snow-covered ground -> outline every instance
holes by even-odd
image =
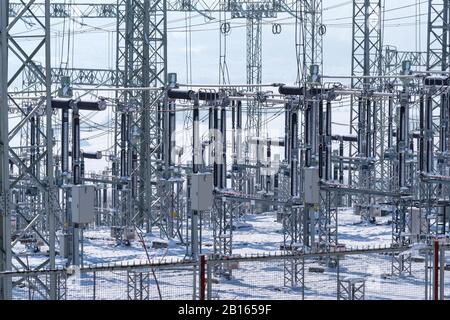
[[[263,254],[279,252],[283,241],[282,225],[276,221],[276,215],[272,212],[255,215],[249,215],[239,222],[240,227],[233,232],[233,253],[242,255],[249,254]],[[85,264],[146,261],[147,257],[140,241],[134,241],[130,247],[117,246],[113,238],[110,238],[110,228],[95,228],[84,232],[84,258]],[[360,217],[352,214],[350,210],[339,211],[339,242],[350,247],[369,247],[381,245],[389,245],[391,241],[391,226],[386,223],[390,218],[379,218],[376,225],[359,225]],[[168,249],[151,249],[152,240],[160,240],[159,232],[155,231],[151,234],[145,235],[144,239],[151,259],[156,260],[164,258],[174,259],[184,257],[186,252],[185,247],[174,240],[168,242]],[[213,243],[212,230],[208,228],[203,231],[203,254],[211,253]]]
[[[280,252],[280,247],[283,243],[282,225],[276,221],[276,213],[268,213],[246,216],[238,222],[241,227],[233,231],[233,254],[264,254]],[[85,231],[84,250],[84,258],[85,264],[146,261],[147,257],[140,241],[134,241],[130,247],[116,246],[114,239],[110,237],[110,228],[97,228]],[[368,247],[389,245],[391,241],[391,226],[386,223],[390,218],[378,218],[376,225],[359,225],[360,217],[352,214],[351,210],[344,210],[339,212],[339,242],[350,247]],[[183,258],[186,252],[185,247],[180,245],[175,241],[168,241],[169,249],[151,249],[152,240],[160,240],[159,232],[152,233],[144,236],[151,260],[156,260],[164,258],[172,259]],[[212,230],[208,228],[202,233],[203,253],[211,253],[213,243]]]
[[[280,259],[261,262],[241,262],[237,269],[233,270],[231,279],[215,278],[212,285],[212,298],[231,299],[301,299],[303,295],[307,299],[335,299],[337,295],[337,269],[328,267],[319,261],[309,260],[305,261],[305,289],[303,294],[299,286],[292,287],[289,283],[285,283],[284,274],[285,262]],[[391,256],[379,254],[347,256],[340,261],[340,279],[362,278],[365,282],[365,299],[425,299],[425,263],[421,261],[412,263],[412,274],[399,277],[391,277]],[[282,225],[276,221],[276,214],[272,213],[250,215],[239,221],[240,228],[233,232],[233,253],[239,255],[278,253],[283,242]],[[132,263],[147,262],[147,256],[141,242],[135,241],[129,246],[117,246],[110,234],[109,228],[91,228],[84,232],[84,265]],[[348,247],[368,247],[389,245],[391,241],[391,226],[388,222],[390,217],[378,218],[376,225],[359,225],[360,217],[353,215],[351,210],[338,211],[339,223],[339,243],[344,244]],[[163,299],[188,299],[192,297],[192,268],[183,267],[169,270],[156,270],[158,282]],[[127,299],[127,271],[117,272],[99,272],[96,276],[96,299]],[[158,231],[144,236],[150,259],[155,261],[184,259],[186,251],[184,247],[173,240],[168,242],[168,249],[155,249],[151,247],[152,240],[160,240]],[[67,284],[68,298],[79,298],[90,299],[93,294],[93,273],[75,277],[69,277]],[[36,265],[45,260],[45,255],[28,254],[24,248],[17,248],[22,250],[22,257],[32,265]],[[203,253],[209,253],[212,249],[212,232],[207,227],[203,234]],[[152,274],[148,279],[150,297],[156,299],[160,298]],[[446,272],[446,294],[450,296],[450,272]]]

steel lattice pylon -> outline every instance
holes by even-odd
[[[449,67],[450,43],[449,38],[450,34],[449,30],[450,14],[450,0],[429,0],[428,15],[429,22],[428,26],[427,49],[427,70],[442,71],[448,71]],[[443,96],[439,95],[435,95],[433,99],[433,130],[439,132],[441,126],[440,122],[440,118],[444,119],[447,117],[446,113],[440,114],[440,106],[443,101]],[[441,134],[435,134],[434,147],[437,151],[444,147],[441,142]]]
[[[13,251],[17,241],[11,242],[11,214],[14,210],[19,217],[23,213],[19,210],[15,210],[15,205],[12,201],[14,190],[26,187],[36,189],[36,193],[25,194],[25,198],[31,202],[33,197],[37,197],[42,200],[42,206],[31,212],[18,227],[17,233],[20,237],[28,230],[34,230],[39,238],[49,247],[48,259],[38,268],[55,268],[55,238],[56,196],[54,176],[52,114],[51,100],[50,29],[50,0],[41,4],[45,10],[43,17],[37,17],[29,7],[34,1],[25,1],[16,6],[17,17],[8,19],[8,9],[9,1],[2,1],[0,5],[0,56],[1,64],[0,87],[1,97],[0,108],[1,112],[0,155],[0,193],[1,197],[0,214],[0,233],[1,239],[0,270],[10,270],[14,266],[26,269],[30,269],[29,265]],[[36,78],[35,87],[43,90],[44,98],[38,102],[30,102],[31,108],[20,108],[24,105],[7,92],[17,84],[17,80],[28,72],[33,73]],[[41,145],[34,144],[27,154],[17,154],[10,146],[10,142],[24,131],[31,121],[36,125],[37,117],[41,129],[38,133]],[[27,35],[34,38],[31,44],[25,46],[19,37],[14,35],[21,27],[22,21],[20,17],[27,13],[31,15],[32,22],[36,25],[36,29]],[[17,107],[21,113],[21,121],[8,132],[8,105]],[[44,295],[56,300],[56,275],[51,277],[48,285],[37,279],[38,283],[45,289]],[[0,286],[1,298],[9,298],[11,294],[11,280],[6,278]],[[42,65],[37,64],[34,60],[39,53],[46,58]],[[36,148],[46,150],[39,155],[34,152]],[[41,231],[36,230],[37,225],[41,225]]]
[[[304,26],[304,58],[305,56],[304,64],[306,68],[312,65],[319,65],[321,72],[323,69],[323,41],[322,37],[326,30],[322,22],[322,4],[323,0],[309,0],[307,1],[302,1],[303,9],[302,7]]]
[[[8,132],[8,99],[7,95],[8,87],[8,58],[7,35],[4,31],[8,25],[8,1],[2,1],[0,5],[0,80],[0,168],[0,238],[1,243],[0,251],[0,272],[11,269],[10,235],[11,227],[9,204],[9,180],[8,149],[9,145]],[[11,295],[11,279],[5,278],[0,284],[0,299],[8,299]]]
[[[362,88],[368,91],[378,85],[376,80],[368,78],[366,76],[377,76],[382,74],[382,28],[383,22],[381,14],[382,0],[353,0],[353,31],[351,73],[353,77],[351,83],[352,88]],[[350,122],[351,120],[350,134],[356,133],[359,135],[358,144],[350,142],[349,151],[349,157],[355,157],[359,154],[368,158],[374,151],[379,151],[375,141],[372,141],[371,133],[373,129],[373,126],[377,124],[377,109],[368,105],[369,101],[366,98],[355,98],[351,102]],[[363,187],[368,184],[370,179],[374,175],[366,170],[362,170],[365,174],[362,178],[359,172],[354,170],[350,167],[348,171],[348,179],[350,184],[358,184]],[[359,202],[364,202],[367,204],[371,201],[362,196]],[[348,202],[351,204],[351,197]]]
[[[381,31],[383,26],[382,15],[381,17],[382,0],[353,0],[353,30],[352,59],[352,76],[374,76],[381,75],[382,37]],[[361,78],[354,78],[352,81],[352,88],[361,88],[364,83],[368,83],[376,80],[372,80]]]
[[[448,175],[448,167],[444,166],[445,161],[441,156],[446,154],[449,149],[449,130],[450,114],[448,93],[444,92],[440,92],[439,88],[434,88],[429,96],[427,97],[425,107],[431,109],[431,128],[426,134],[431,143],[430,150],[430,156],[431,160],[426,172],[444,175]],[[427,70],[440,71],[448,72],[449,68],[450,58],[450,39],[449,25],[450,19],[450,0],[429,0],[428,13],[427,62]],[[448,186],[427,184],[423,187],[421,195],[428,204],[426,211],[428,217],[434,216],[437,218],[429,220],[429,227],[431,232],[440,233],[445,229],[445,217],[439,208],[433,208],[432,202],[440,198],[443,200],[448,199]],[[444,225],[439,222],[444,220]]]
[[[429,0],[428,10],[428,16],[429,22],[428,26],[427,49],[427,70],[438,70],[443,71],[447,70],[449,62],[449,56],[450,52],[449,47],[450,44],[448,39],[449,35],[448,24],[450,11],[449,0]]]
[[[255,17],[248,17],[246,21],[246,57],[247,79],[246,77],[247,84],[262,84],[262,20],[259,15],[255,14]],[[256,137],[259,137],[259,132],[261,121],[261,104],[255,101],[253,101],[248,103],[247,122],[247,130]],[[256,91],[252,88],[249,88],[249,91]]]
[[[147,221],[147,225],[152,224],[156,217],[151,211],[153,207],[157,208],[157,186],[151,183],[157,181],[157,164],[161,156],[161,120],[157,111],[164,102],[163,91],[153,90],[128,90],[118,96],[122,109],[118,113],[116,121],[116,137],[126,129],[125,145],[122,141],[122,146],[116,146],[116,154],[119,154],[119,148],[126,152],[126,156],[122,155],[121,170],[125,175],[124,180],[130,185],[122,194],[121,200],[122,212],[126,211],[126,216],[122,223],[127,226],[137,222]],[[124,0],[118,2],[117,21],[117,74],[116,79],[118,87],[151,87],[160,88],[165,87],[167,75],[166,54],[166,0],[160,0]],[[128,121],[120,121],[123,112],[127,115]],[[133,214],[137,209],[139,220]],[[122,124],[127,124],[127,129],[122,128]]]

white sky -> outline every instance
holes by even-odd
[[[263,27],[263,81],[292,83],[295,79],[295,49],[293,17],[286,14],[278,14],[278,18],[269,20]],[[384,45],[395,45],[400,50],[424,50],[426,46],[426,36],[427,0],[385,0],[385,22]],[[79,67],[106,68],[114,67],[115,43],[115,21],[111,19],[85,19],[72,24],[77,33],[70,49],[74,56],[69,58],[69,64]],[[350,73],[351,49],[351,24],[352,6],[350,0],[323,0],[323,20],[328,29],[324,39],[324,74],[346,74]],[[219,41],[218,18],[205,24],[206,18],[193,11],[191,23],[193,32],[191,33],[192,79],[194,83],[216,83],[218,79]],[[168,16],[168,72],[178,72],[180,81],[186,80],[186,27],[185,14],[170,12]],[[227,46],[227,59],[231,82],[245,83],[245,61],[246,57],[245,44],[245,20],[241,19],[229,20],[232,27]],[[55,25],[52,29],[55,34],[52,45],[55,56],[54,62],[58,66],[61,55],[61,19],[54,19]],[[416,44],[416,11],[421,14],[421,42]],[[282,23],[282,32],[278,35],[273,35],[271,22]],[[102,2],[109,3],[116,1],[111,0],[72,0],[73,3]],[[95,32],[87,26],[83,27],[82,23],[101,28]],[[88,30],[89,32],[79,33]]]
[[[83,68],[115,68],[115,32],[116,23],[114,19],[92,19],[78,20],[70,24],[77,34],[72,38],[69,55],[67,55],[67,42],[62,53],[62,19],[54,19],[52,30],[52,39],[53,67],[59,66],[62,56],[64,61],[69,57],[68,66]],[[400,50],[424,50],[426,46],[426,25],[428,0],[385,0],[385,22],[384,45],[395,45]],[[324,13],[323,20],[328,29],[324,39],[324,75],[350,75],[352,35],[351,23],[352,9],[351,1],[341,0],[323,0]],[[263,25],[263,83],[294,83],[296,76],[295,39],[293,23],[294,19],[285,14],[279,14],[275,20],[282,24],[282,32],[278,35],[272,34],[272,24]],[[196,13],[192,13],[191,47],[192,83],[213,84],[218,82],[219,44],[219,25],[217,19],[205,25],[205,18]],[[178,82],[187,83],[186,62],[187,47],[186,42],[186,28],[185,14],[169,13],[168,20],[168,72],[178,72]],[[246,77],[245,63],[246,59],[245,20],[230,20],[232,30],[227,39],[227,61],[231,83],[245,83]],[[104,149],[106,145],[112,145],[112,136],[108,140],[103,137],[84,144],[86,150],[93,151]],[[109,111],[96,115],[84,115],[98,123],[107,123],[113,114]],[[88,169],[101,170],[105,165],[90,160]],[[73,3],[97,2],[114,3],[114,0],[89,0],[73,1]],[[283,129],[281,125],[270,128],[281,133]],[[11,70],[17,62],[12,58],[10,62]],[[88,137],[94,133],[83,133],[81,137]],[[42,55],[38,55],[35,60],[43,60]],[[97,30],[93,33],[90,26],[95,26]],[[83,22],[89,26],[82,26]],[[420,24],[416,23],[421,18]]]

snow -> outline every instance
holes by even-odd
[[[412,262],[412,275],[391,276],[391,256],[384,254],[346,256],[340,260],[340,279],[349,278],[360,278],[365,280],[365,299],[424,299],[425,288],[424,283],[425,274],[424,262]],[[237,269],[233,270],[231,279],[214,277],[212,288],[212,298],[229,299],[302,299],[302,291],[300,286],[284,285],[284,260],[272,260],[260,262],[240,262]],[[237,228],[233,233],[233,254],[240,255],[279,253],[283,240],[282,225],[276,221],[276,212],[263,214],[249,215],[237,222],[246,228]],[[108,264],[144,263],[149,260],[140,241],[133,241],[130,246],[117,245],[111,237],[109,228],[93,228],[84,231],[84,265]],[[339,243],[351,247],[364,247],[389,245],[391,241],[391,226],[388,222],[390,217],[377,218],[376,225],[358,224],[360,217],[353,215],[352,209],[338,211],[339,227]],[[317,260],[312,259],[305,262],[305,299],[337,299],[337,270]],[[164,299],[192,299],[192,267],[178,267],[170,270],[157,270],[157,277]],[[160,237],[158,230],[153,230],[153,234],[143,235],[151,261],[162,261],[182,259],[186,254],[186,249],[175,240],[166,241]],[[115,272],[98,272],[97,277],[96,299],[126,299],[127,277],[126,270]],[[67,284],[70,299],[92,297],[92,273],[75,277],[69,277]],[[203,233],[203,254],[212,253],[212,230],[206,227]],[[32,254],[22,248],[22,257],[27,259],[31,265],[37,265],[46,258],[44,254]],[[154,279],[150,275],[150,298],[159,299]],[[168,248],[154,249],[151,245],[152,241],[164,241],[168,243]],[[450,275],[446,272],[446,294],[450,294]],[[312,267],[323,267],[323,273],[314,272]],[[418,254],[418,247],[412,250]],[[63,260],[57,261],[62,266]]]

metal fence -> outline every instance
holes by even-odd
[[[50,283],[51,275],[54,276],[57,289],[57,299],[64,300],[168,300],[181,299],[188,300],[193,299],[194,288],[197,265],[189,261],[177,261],[166,263],[157,263],[134,265],[93,266],[81,269],[70,269],[47,271],[15,272],[10,275],[5,274],[2,276],[10,276],[13,282],[12,299],[23,300],[46,300],[50,298]]]
[[[13,284],[12,299],[41,300],[50,298],[50,280],[55,281],[57,299],[76,300],[168,300],[173,299],[182,300],[198,299],[204,297],[208,299],[250,300],[263,299],[271,300],[334,299],[396,299],[429,299],[433,298],[435,268],[433,264],[433,250],[417,255],[405,249],[380,249],[353,250],[323,254],[287,254],[234,257],[223,259],[208,258],[197,262],[186,260],[130,265],[92,266],[88,268],[32,271],[3,272],[0,277],[10,277]],[[438,270],[440,278],[439,288],[443,298],[450,299],[450,270],[444,254],[441,258]],[[401,275],[395,272],[392,266],[393,256],[406,255],[408,263]]]
[[[223,276],[220,272],[210,271],[211,276],[207,278],[209,291],[207,296],[211,299],[269,299],[273,300],[310,299],[323,299],[327,300],[346,299],[358,300],[367,299],[426,299],[426,288],[431,279],[426,277],[426,259],[411,259],[411,267],[399,275],[393,275],[392,270],[392,254],[399,254],[394,252],[375,252],[368,253],[333,256],[326,257],[309,255],[300,259],[295,259],[289,256],[270,257],[264,257],[248,259],[234,259],[228,263],[227,276]],[[298,273],[294,284],[291,275],[286,282],[286,268],[292,270],[294,264]],[[217,262],[209,260],[211,270],[217,266]],[[444,286],[449,286],[448,281]]]

